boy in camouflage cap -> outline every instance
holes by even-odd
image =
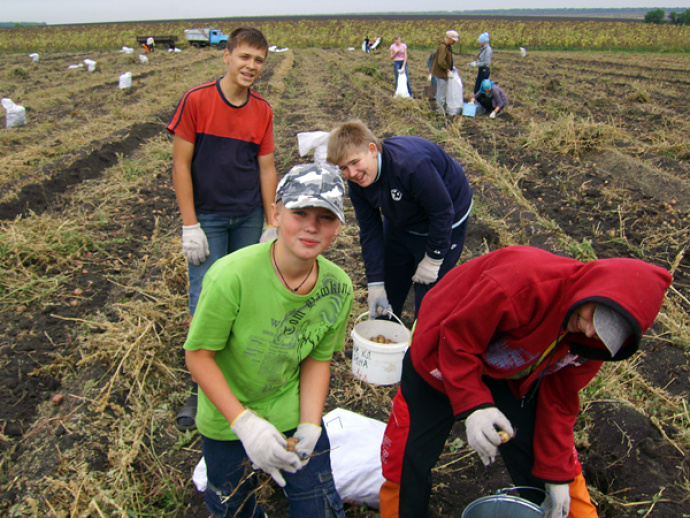
[[[207,467],[206,505],[214,516],[264,517],[253,493],[258,477],[248,477],[245,470],[253,466],[271,475],[289,499],[291,516],[331,516],[344,518],[343,504],[337,493],[331,472],[329,439],[322,425],[322,413],[328,391],[331,355],[343,347],[347,322],[353,302],[352,282],[344,271],[321,255],[335,236],[344,217],[343,210],[344,184],[337,171],[327,166],[309,164],[294,167],[278,185],[272,220],[278,231],[276,240],[243,248],[217,261],[206,274],[199,302],[185,346],[187,366],[199,385],[198,429],[202,438],[202,450]],[[288,451],[286,436],[298,439],[293,451]]]

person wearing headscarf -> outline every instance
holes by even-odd
[[[501,87],[497,84],[488,79],[484,79],[481,84],[479,91],[471,98],[469,102],[472,103],[478,102],[493,120],[497,116],[499,112],[505,109],[508,103],[508,99],[507,96]]]
[[[490,77],[490,67],[492,55],[492,48],[489,42],[489,32],[484,32],[477,38],[480,46],[480,51],[477,60],[469,63],[470,67],[478,69],[477,77],[475,83],[474,91],[475,95],[479,91],[482,81]]]

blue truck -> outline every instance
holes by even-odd
[[[209,46],[216,46],[221,49],[225,49],[227,45],[228,35],[224,34],[222,30],[209,28],[202,28],[198,29],[185,29],[185,38],[191,46],[198,48]]]

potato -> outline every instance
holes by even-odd
[[[500,430],[497,432],[500,438],[502,443],[506,443],[507,442],[512,438],[511,435],[506,432],[502,430]]]
[[[298,443],[299,441],[298,439],[294,437],[289,437],[291,438],[287,438],[287,445],[286,447],[287,451],[295,452],[295,447]]]

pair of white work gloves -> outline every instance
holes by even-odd
[[[187,260],[196,266],[198,266],[206,260],[210,253],[207,238],[199,223],[182,227],[182,251]],[[266,226],[263,232],[259,242],[271,241],[277,237],[277,227]]]
[[[322,427],[311,423],[300,423],[293,437],[299,441],[295,446],[293,451],[287,451],[287,439],[276,427],[247,408],[231,423],[231,429],[238,437],[255,469],[260,469],[269,474],[281,488],[286,484],[280,470],[290,473],[295,473],[307,464],[322,433]]]
[[[387,313],[392,313],[392,309],[387,297],[385,287],[383,282],[368,283],[368,298],[369,314],[370,318],[381,316]],[[412,279],[413,282],[424,284],[431,284],[437,280],[439,271],[443,260],[431,259],[426,253],[424,257],[420,262]]]
[[[467,438],[469,446],[478,453],[485,466],[490,465],[495,459],[498,453],[498,446],[503,443],[498,433],[498,429],[508,433],[511,438],[515,434],[510,422],[504,414],[496,407],[489,407],[477,410],[470,414],[465,421]],[[569,486],[567,483],[561,484],[545,483],[545,489],[546,497],[540,506],[545,513],[545,518],[566,518],[569,512],[570,502]]]

